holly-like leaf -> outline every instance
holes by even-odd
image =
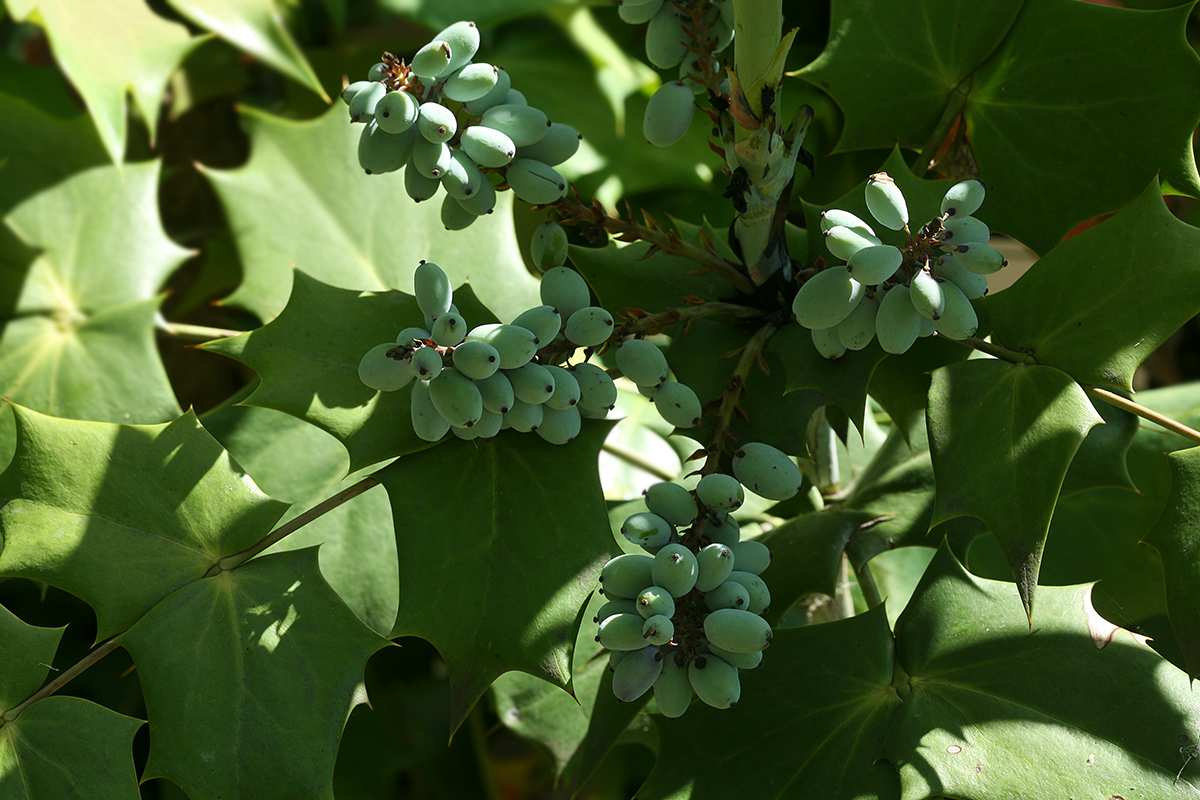
[[[1093,427],[1081,445],[1065,477],[1060,495],[1064,497],[1096,488],[1119,487],[1137,491],[1126,464],[1126,455],[1139,429],[1139,418],[1134,414],[1097,399],[1090,398],[1095,409],[1105,424]]]
[[[244,403],[279,410],[309,422],[339,439],[349,452],[351,471],[429,446],[413,432],[410,413],[410,389],[382,393],[364,386],[356,371],[364,353],[379,344],[394,341],[401,328],[420,325],[423,319],[415,298],[397,291],[379,293],[333,287],[297,270],[292,286],[292,296],[282,314],[265,326],[232,338],[207,343],[204,348],[236,359],[257,371],[262,381]],[[453,299],[470,327],[496,321],[476,299],[470,287],[459,287]]]
[[[446,663],[452,688],[451,730],[457,729],[477,700],[497,676],[518,669],[564,687],[571,683],[570,657],[579,609],[596,587],[599,570],[614,550],[595,461],[610,425],[589,422],[575,441],[562,447],[548,444],[535,435],[505,432],[489,442],[448,440],[435,448],[403,457],[378,473],[392,502],[400,566],[401,606],[393,636],[419,636],[435,645]]]
[[[284,16],[276,0],[169,0],[171,6],[182,15],[197,25],[213,32],[235,46],[255,56],[317,94],[328,103],[329,98],[302,52],[284,24]]]
[[[608,669],[608,654],[595,641],[597,626],[593,619],[605,599],[596,592],[580,614],[580,624],[574,651],[574,664],[570,694],[542,679],[517,671],[500,676],[492,686],[497,714],[505,725],[522,736],[540,743],[551,752],[560,783],[578,790],[584,785],[613,746],[620,740],[642,708],[644,702],[622,703],[611,692],[611,682],[604,679]]]
[[[817,392],[827,397],[841,409],[858,431],[862,432],[866,410],[867,391],[873,370],[887,356],[875,341],[862,351],[851,351],[837,359],[827,359],[816,350],[810,331],[797,324],[789,324],[774,335],[766,348],[783,363],[786,379],[786,389],[788,393],[806,390]]]
[[[0,640],[6,644],[0,651],[0,713],[12,708],[25,700],[40,688],[46,677],[65,628],[47,628],[28,625],[0,604]]]
[[[796,629],[777,630],[759,668],[740,671],[741,697],[733,709],[715,710],[695,699],[685,715],[675,720],[656,718],[661,742],[655,768],[636,796],[642,800],[726,800],[735,796],[760,799],[894,797],[898,791],[895,769],[877,759],[891,718],[902,706],[892,686],[892,638],[881,606],[865,614],[848,620]]]
[[[380,5],[394,13],[418,20],[427,27],[436,30],[463,19],[470,19],[482,27],[490,27],[503,21],[529,15],[559,6],[576,4],[579,0],[381,0]]]
[[[111,0],[105,3],[75,3],[70,0],[6,0],[9,9],[17,19],[28,19],[35,14],[45,28],[58,65],[71,81],[87,105],[100,136],[113,161],[119,165],[123,160],[126,140],[126,92],[130,94],[154,138],[161,99],[171,74],[200,40],[190,37],[185,27],[155,14],[142,0]]]
[[[0,226],[0,315],[0,396],[54,415],[118,422],[158,423],[175,417],[180,411],[159,358],[153,334],[159,287],[188,254],[166,237],[157,213],[159,162],[126,165],[122,172],[109,165],[80,172],[21,202]],[[12,447],[12,422],[0,406],[0,459]]]
[[[967,573],[944,546],[934,559],[895,629],[897,663],[913,678],[901,689],[905,699],[880,755],[899,768],[904,798],[947,796],[989,800],[1028,795],[1034,780],[1062,796],[1194,798],[1200,763],[1184,754],[1200,729],[1200,705],[1186,675],[1161,658],[1139,637],[1110,623],[1095,612],[1091,601],[1092,585],[1040,588],[1038,616],[1031,632],[1026,618],[1011,601],[1011,584],[980,579]]]
[[[101,800],[137,800],[140,796],[132,749],[134,737],[144,721],[117,713],[95,703],[75,697],[53,696],[34,702],[13,721],[0,726],[0,795],[9,800],[40,800],[44,798],[85,797]]]
[[[0,161],[3,165],[4,180],[0,182],[0,217],[24,200],[80,171],[105,163],[108,157],[89,117],[84,113],[65,119],[53,115],[23,98],[0,93]]]
[[[1115,216],[1062,243],[1031,267],[1014,285],[990,300],[993,341],[1015,351],[1028,353],[1039,363],[1055,366],[1081,382],[1132,390],[1133,371],[1164,341],[1200,310],[1200,265],[1194,257],[1200,246],[1200,231],[1173,217],[1163,202],[1157,181],[1152,181],[1135,201]]]
[[[143,778],[166,777],[180,786],[195,800],[242,796],[269,798],[333,798],[332,775],[341,732],[353,707],[366,700],[362,677],[368,657],[388,642],[361,623],[320,576],[316,548],[254,558],[240,567],[188,585],[171,594],[119,638],[137,665],[150,725],[150,755]]]
[[[1102,421],[1079,386],[1064,373],[1050,367],[1019,365],[992,359],[980,359],[943,367],[933,374],[928,415],[928,431],[937,490],[932,525],[961,516],[973,516],[983,521],[1001,542],[1017,580],[1017,589],[1031,619],[1039,567],[1050,521],[1066,470],[1089,429]]]
[[[18,433],[16,456],[0,478],[0,496],[8,501],[0,510],[0,573],[44,581],[77,595],[97,611],[97,640],[129,627],[166,595],[201,576],[224,556],[244,550],[266,535],[288,506],[264,496],[190,412],[170,424],[138,426],[57,419],[14,405]]]
[[[266,493],[277,499],[294,501],[280,521],[281,525],[364,478],[360,473],[348,474],[346,452],[336,439],[310,424],[282,412],[227,402],[202,416],[202,423]],[[399,601],[398,571],[391,511],[384,488],[377,486],[313,520],[264,552],[279,552],[322,544],[319,562],[323,576],[357,616],[377,632],[386,635],[394,625]]]
[[[247,309],[265,320],[280,312],[287,300],[292,278],[290,264],[327,283],[342,287],[371,290],[397,289],[411,293],[413,272],[421,259],[437,262],[456,286],[469,279],[496,315],[506,322],[531,306],[539,305],[537,283],[524,267],[511,219],[511,192],[501,192],[494,212],[479,219],[467,230],[447,231],[440,219],[441,198],[415,205],[404,191],[402,172],[368,176],[357,162],[357,145],[363,126],[350,124],[344,104],[339,103],[314,121],[296,122],[248,110],[242,116],[251,138],[251,159],[244,167],[230,171],[206,171],[223,203],[239,247],[245,274],[241,287],[225,302]]]
[[[1169,453],[1172,481],[1171,492],[1160,516],[1150,531],[1143,536],[1143,541],[1156,549],[1162,558],[1162,568],[1166,581],[1167,608],[1173,632],[1186,660],[1189,676],[1194,680],[1200,673],[1200,568],[1195,553],[1200,540],[1200,447]]]
[[[1010,234],[1042,254],[1059,242],[1077,224],[1130,203],[1159,170],[1178,191],[1200,192],[1190,139],[1200,108],[1200,60],[1182,35],[1190,11],[1183,6],[1157,11],[1137,11],[1062,0],[1028,3],[999,0],[964,5],[957,1],[891,3],[885,8],[867,8],[863,0],[842,0],[831,7],[831,37],[824,53],[800,74],[833,94],[847,118],[838,150],[901,146],[918,150],[941,143],[928,141],[940,122],[960,121],[989,194],[984,217],[994,229]],[[1153,126],[1146,123],[1150,108],[1155,109]],[[930,43],[914,50],[911,42]]]

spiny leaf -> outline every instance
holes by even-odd
[[[452,687],[451,730],[456,730],[480,696],[498,675],[515,668],[564,687],[570,685],[570,658],[577,612],[597,586],[596,580],[613,547],[596,466],[599,450],[610,425],[586,423],[578,439],[566,446],[549,445],[535,435],[507,431],[489,442],[448,440],[435,448],[403,457],[377,474],[391,498],[396,527],[400,567],[401,607],[393,635],[422,637],[436,646],[446,662]]]
[[[902,707],[892,685],[892,638],[881,606],[865,614],[848,620],[797,629],[777,630],[759,668],[740,671],[741,698],[733,709],[715,710],[695,699],[685,715],[673,721],[655,717],[661,742],[654,770],[636,796],[641,800],[727,800],[733,796],[757,799],[895,797],[897,788],[894,769],[877,759],[890,720]],[[717,731],[719,746],[697,745],[710,740]]]
[[[607,308],[636,307],[653,313],[688,305],[687,296],[700,296],[707,300],[714,300],[733,292],[728,282],[714,275],[694,276],[689,273],[696,268],[696,263],[687,259],[658,252],[651,254],[651,245],[641,242],[623,247],[610,244],[602,248],[587,248],[574,245],[570,247],[571,260],[596,294],[601,305]]]
[[[1079,386],[1065,374],[1050,367],[1016,365],[993,359],[967,361],[941,368],[933,374],[928,415],[928,428],[936,487],[936,501],[931,525],[962,516],[973,516],[983,521],[994,533],[1007,553],[1022,601],[1031,619],[1042,551],[1059,490],[1068,467],[1090,427],[1103,422]]]
[[[944,114],[960,113],[983,180],[989,188],[987,221],[996,229],[1013,236],[1043,254],[1079,223],[1128,204],[1160,169],[1177,191],[1200,192],[1190,138],[1200,111],[1200,61],[1183,36],[1190,9],[1184,6],[1156,11],[1137,11],[1062,0],[1028,3],[1005,0],[965,4],[957,0],[895,2],[878,8],[862,0],[837,0],[831,10],[831,37],[823,54],[800,74],[832,94],[847,117],[838,150],[900,146],[921,150]],[[1089,43],[1064,60],[1064,46],[1073,40]],[[1150,126],[1146,109],[1156,109]]]
[[[0,640],[6,644],[0,651],[0,714],[18,705],[40,688],[46,677],[65,627],[55,628],[38,627],[26,624],[4,606],[0,604]]]
[[[1195,797],[1200,761],[1185,762],[1187,745],[1194,745],[1200,720],[1200,705],[1186,675],[1164,660],[1139,637],[1102,619],[1091,604],[1092,585],[1039,588],[1039,613],[1030,632],[1025,617],[1011,601],[1010,583],[983,580],[967,573],[944,545],[935,557],[895,629],[897,662],[911,677],[901,689],[904,700],[880,755],[899,768],[904,799],[943,795],[988,800],[1028,795],[1031,785],[1052,786],[1056,796]]]
[[[78,90],[88,107],[100,136],[113,161],[120,165],[123,160],[126,140],[126,91],[130,92],[153,138],[159,113],[160,102],[170,76],[200,39],[190,37],[185,27],[156,15],[142,0],[110,0],[104,3],[76,3],[69,0],[7,0],[8,7],[17,19],[27,19],[35,12],[46,29],[57,63]]]
[[[1132,390],[1133,371],[1167,338],[1200,311],[1200,266],[1194,257],[1200,246],[1200,231],[1175,218],[1164,204],[1156,179],[1130,205],[1115,216],[1062,243],[1037,262],[1013,286],[989,300],[994,341],[1010,349],[1031,354],[1037,362],[1059,368],[1081,382]]]
[[[290,264],[329,284],[355,289],[412,291],[412,274],[421,258],[438,263],[456,286],[469,279],[496,314],[506,322],[538,302],[537,284],[524,267],[513,228],[511,193],[501,193],[495,209],[464,231],[447,231],[440,220],[440,201],[415,204],[404,193],[402,172],[367,176],[357,161],[357,143],[363,127],[349,123],[344,104],[338,103],[316,120],[298,123],[247,109],[242,116],[252,141],[250,162],[232,171],[206,171],[223,203],[238,244],[245,271],[242,286],[225,302],[248,309],[265,320],[280,312],[287,301],[292,272]]]
[[[1143,536],[1143,541],[1156,549],[1162,558],[1162,567],[1166,582],[1167,607],[1172,629],[1186,661],[1189,675],[1193,680],[1200,674],[1200,564],[1195,555],[1200,539],[1200,448],[1191,448],[1168,454],[1171,471],[1171,491],[1160,516],[1150,531]]]
[[[0,93],[0,161],[3,165],[3,179],[0,183],[0,217],[24,200],[80,171],[105,163],[109,158],[87,114],[78,114],[68,119],[59,118],[21,98]],[[7,287],[2,287],[0,297],[7,294]]]
[[[188,254],[166,237],[157,213],[159,162],[126,165],[122,172],[108,165],[77,173],[20,202],[0,228],[0,395],[54,415],[119,422],[159,422],[175,417],[180,411],[159,358],[153,332],[158,303],[155,296],[164,281]],[[12,444],[12,422],[0,406],[0,464]]]
[[[369,655],[388,643],[355,618],[320,575],[317,563],[317,547],[253,559],[235,570],[188,584],[163,600],[119,639],[136,662],[149,718],[151,747],[144,777],[165,777],[181,786],[195,800],[245,796],[291,800],[298,797],[332,799],[332,774],[341,732],[353,707],[366,700],[362,675]]]
[[[304,421],[275,410],[227,402],[201,416],[201,422],[270,496],[295,502],[279,522],[284,523],[362,479],[360,473],[349,474],[346,452],[336,439]],[[357,616],[377,632],[387,635],[394,625],[400,596],[392,517],[385,490],[377,486],[303,526],[264,552],[279,552],[321,544],[319,564],[323,576]],[[248,390],[233,399],[240,402]]]
[[[144,721],[117,713],[90,701],[74,697],[52,696],[36,702],[23,711],[17,719],[0,727],[0,792],[6,800],[42,800],[46,798],[86,797],[98,800],[137,800],[140,796],[132,749],[134,737]]]
[[[266,326],[232,338],[206,343],[204,348],[236,359],[255,370],[263,381],[243,403],[284,411],[324,430],[342,442],[350,456],[351,471],[429,446],[413,433],[410,412],[410,389],[382,393],[364,386],[356,371],[363,355],[375,345],[393,341],[402,328],[421,324],[423,317],[414,297],[396,291],[379,293],[333,287],[297,270],[292,285],[292,294],[285,309]],[[470,327],[496,321],[476,299],[469,286],[457,289],[453,298]]]
[[[169,0],[172,7],[195,24],[210,31],[265,62],[316,93],[328,103],[329,98],[302,52],[283,23],[283,14],[275,0]]]
[[[264,496],[190,412],[170,424],[139,426],[57,419],[14,405],[18,433],[16,456],[0,478],[0,496],[8,501],[0,510],[0,573],[44,581],[76,594],[96,610],[99,640],[130,626],[169,593],[201,576],[221,558],[245,549],[264,537],[288,506]]]

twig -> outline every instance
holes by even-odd
[[[1098,387],[1084,385],[1085,391],[1090,395],[1114,406],[1130,412],[1156,424],[1168,430],[1200,444],[1200,431],[1196,430],[1115,393]]]
[[[669,482],[675,480],[675,475],[665,470],[659,466],[643,458],[639,455],[618,445],[612,444],[606,441],[602,446],[602,450],[632,465],[653,475],[663,481]]]
[[[278,527],[253,546],[241,552],[224,557],[203,576],[211,577],[223,571],[228,571],[236,568],[272,545],[309,523],[344,503],[380,484],[379,480],[372,476],[368,476]]]
[[[768,322],[759,329],[743,348],[738,361],[722,395],[711,440],[707,448],[708,456],[704,466],[699,472],[706,475],[717,471],[722,451],[729,436],[733,415],[739,408],[739,402],[745,387],[745,383],[753,367],[759,362],[766,343],[778,329],[773,323]]]
[[[234,330],[214,327],[173,322],[167,322],[160,329],[170,335],[185,339],[200,341],[210,341],[216,339],[229,338],[240,335],[245,332]]]

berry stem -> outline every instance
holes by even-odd
[[[707,448],[707,458],[699,474],[706,475],[720,471],[720,459],[728,441],[732,437],[731,427],[733,415],[740,407],[739,402],[745,388],[745,384],[753,367],[760,362],[765,345],[778,329],[775,324],[769,322],[760,328],[742,349],[739,359],[720,399],[712,437]]]

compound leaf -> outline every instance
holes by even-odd
[[[1200,762],[1185,755],[1200,726],[1200,706],[1185,674],[1150,649],[1143,638],[1114,625],[1096,614],[1091,601],[1092,585],[1039,588],[1039,612],[1033,627],[1011,601],[1011,584],[970,576],[944,545],[938,552],[895,628],[897,664],[912,678],[899,685],[905,700],[888,734],[883,756],[899,769],[905,800],[937,796],[991,800],[1027,795],[1036,784],[1063,796],[1195,798]]]
[[[143,779],[165,776],[197,800],[244,796],[264,798],[333,798],[332,775],[342,729],[354,706],[366,700],[362,676],[369,656],[388,643],[358,620],[320,575],[316,548],[253,558],[237,569],[188,584],[166,598],[119,638],[136,662],[150,721],[150,754]]]
[[[959,0],[891,3],[879,7],[864,0],[841,0],[832,4],[831,36],[824,52],[800,74],[833,94],[846,117],[839,150],[900,146],[917,150],[937,148],[941,140],[927,141],[941,122],[959,122],[980,176],[989,185],[988,223],[1044,254],[1079,223],[1127,205],[1160,169],[1177,191],[1200,192],[1190,141],[1200,109],[1200,60],[1183,36],[1190,6],[1151,11],[1111,8],[1065,0],[1025,3],[1014,0],[964,3]],[[1147,109],[1153,109],[1154,125],[1147,125]]]
[[[571,685],[570,661],[578,611],[596,587],[599,571],[614,549],[597,470],[597,455],[610,425],[589,422],[575,441],[562,447],[548,444],[535,435],[504,432],[490,442],[448,440],[434,448],[406,456],[377,473],[389,493],[395,520],[400,567],[401,605],[393,636],[418,636],[435,645],[445,661],[451,684],[451,730],[457,729],[477,700],[496,677],[510,670],[521,670],[563,687]]]
[[[316,93],[328,103],[329,98],[302,52],[293,39],[283,22],[283,14],[276,0],[169,0],[171,6],[189,20],[199,26],[215,33],[235,46],[255,56]]]
[[[993,359],[979,359],[942,367],[933,374],[927,423],[936,487],[936,500],[931,525],[962,516],[973,516],[983,521],[996,536],[1007,554],[1025,610],[1031,617],[1041,557],[1054,507],[1067,469],[1090,427],[1103,422],[1080,387],[1064,373],[1051,367],[1018,365]]]
[[[342,442],[350,456],[351,471],[429,446],[413,433],[410,414],[410,389],[382,393],[364,386],[356,371],[363,354],[378,344],[393,341],[401,329],[420,324],[423,317],[414,297],[395,291],[381,293],[336,288],[297,269],[287,307],[268,325],[232,338],[207,343],[203,348],[235,358],[255,370],[263,380],[243,403],[284,411],[329,433]],[[470,327],[495,320],[477,300],[469,287],[459,287],[453,298]]]
[[[9,9],[17,19],[27,19],[36,12],[49,37],[57,63],[79,92],[88,107],[100,136],[113,161],[120,165],[123,160],[126,141],[126,92],[130,92],[153,138],[159,113],[161,99],[171,74],[200,40],[190,36],[185,27],[155,14],[142,0],[109,0],[103,3],[76,3],[69,0],[7,0]]]
[[[56,419],[13,405],[18,432],[16,456],[0,478],[0,496],[8,500],[0,510],[0,574],[22,576],[52,584],[79,596],[96,610],[99,640],[130,626],[169,593],[198,578],[224,556],[241,551],[264,537],[288,506],[265,496],[190,413],[164,425],[138,426]]]
[[[495,209],[464,231],[447,231],[440,219],[440,198],[416,205],[405,195],[402,172],[367,176],[357,161],[357,143],[363,127],[349,123],[345,105],[339,103],[314,121],[295,122],[248,110],[242,116],[251,137],[251,158],[244,167],[229,171],[207,171],[228,214],[244,266],[244,281],[226,303],[248,309],[266,321],[285,307],[292,279],[290,264],[331,285],[366,290],[397,289],[412,293],[412,274],[421,259],[437,262],[457,286],[469,279],[494,313],[507,322],[531,306],[539,305],[537,281],[526,272],[513,228],[511,193],[501,192]]]
[[[1081,382],[1132,390],[1133,371],[1162,343],[1200,310],[1200,266],[1194,256],[1200,246],[1200,231],[1173,217],[1163,201],[1156,179],[1130,205],[1115,216],[1060,244],[1029,269],[1015,284],[989,301],[994,341],[1010,349],[1030,354],[1037,362],[1057,367]]]
[[[1186,660],[1189,676],[1194,679],[1200,674],[1200,565],[1195,556],[1197,546],[1200,542],[1200,447],[1170,453],[1168,457],[1171,471],[1171,491],[1160,516],[1143,540],[1159,552],[1166,584],[1167,608],[1172,630]]]
[[[731,797],[778,798],[817,798],[893,797],[897,793],[895,771],[888,765],[876,762],[890,719],[902,706],[892,686],[892,639],[882,605],[864,615],[837,622],[775,632],[774,641],[764,654],[761,666],[740,672],[741,698],[733,709],[715,710],[695,699],[685,715],[675,720],[656,717],[661,742],[655,768],[637,795],[640,800],[726,800]],[[712,737],[719,730],[720,746],[696,746]]]

